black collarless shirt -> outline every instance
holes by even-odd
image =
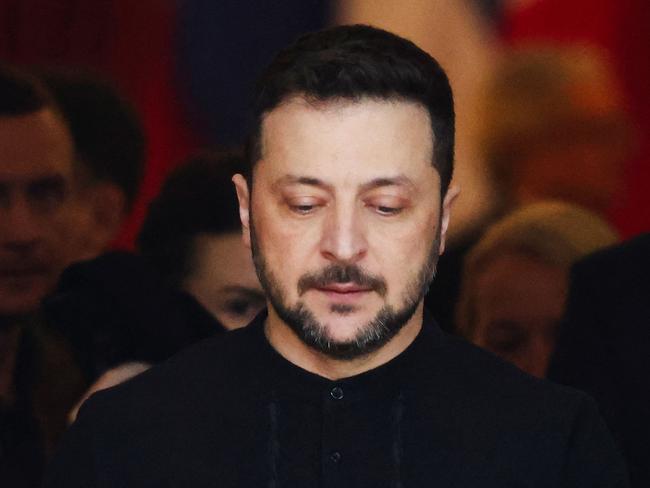
[[[623,464],[591,400],[583,394],[530,377],[458,339],[446,335],[428,318],[414,342],[399,356],[380,367],[360,375],[334,382],[305,371],[282,358],[267,342],[263,328],[263,315],[246,328],[209,339],[129,382],[96,395],[86,403],[51,466],[46,487],[353,487],[500,487],[627,487]]]

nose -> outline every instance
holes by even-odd
[[[39,242],[41,234],[43,230],[41,223],[35,214],[26,199],[18,197],[4,203],[0,208],[0,233],[3,246],[7,249],[17,252],[24,252],[33,247]]]
[[[326,216],[324,223],[320,245],[321,249],[321,255],[330,261],[343,262],[347,264],[355,263],[362,259],[367,253],[366,229],[358,210],[354,208],[354,204],[344,205],[341,204],[332,209],[331,213]]]

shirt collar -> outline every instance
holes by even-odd
[[[287,360],[276,351],[268,341],[264,332],[264,325],[267,315],[266,310],[259,314],[248,327],[255,344],[253,354],[258,355],[255,362],[261,366],[258,373],[273,390],[282,394],[320,401],[323,395],[329,395],[336,386],[341,389],[349,402],[374,397],[393,396],[411,383],[412,375],[421,374],[422,368],[441,341],[443,333],[429,314],[425,310],[423,326],[413,342],[400,354],[381,366],[354,376],[334,381],[305,370]]]

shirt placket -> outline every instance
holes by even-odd
[[[344,423],[342,418],[345,412],[347,400],[345,388],[339,384],[332,384],[322,393],[323,411],[323,425],[321,453],[322,487],[339,487],[344,486],[344,471],[346,460],[346,447],[343,443],[345,438],[342,431]]]

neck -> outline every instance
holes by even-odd
[[[342,360],[333,358],[313,349],[305,344],[301,340],[286,323],[279,318],[271,306],[268,310],[268,316],[264,326],[267,339],[273,348],[288,361],[307,371],[331,380],[337,380],[361,374],[376,368],[390,361],[405,351],[415,339],[422,328],[423,314],[423,306],[421,302],[416,311],[411,318],[391,340],[379,349],[369,354],[350,360]]]

